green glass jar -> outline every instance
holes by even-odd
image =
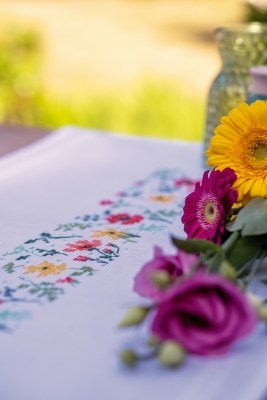
[[[217,44],[222,60],[222,69],[212,84],[209,94],[207,108],[206,125],[204,139],[204,148],[205,152],[209,148],[210,140],[214,133],[214,129],[220,124],[220,118],[227,114],[241,102],[247,100],[250,94],[251,76],[250,78],[249,69],[254,66],[267,64],[267,24],[254,23],[246,25],[242,25],[232,28],[218,28],[215,32],[215,36]],[[204,162],[207,166],[207,159],[204,154]]]

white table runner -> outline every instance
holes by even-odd
[[[160,245],[167,252],[174,252],[167,237],[170,232],[182,236],[183,232],[180,220],[184,198],[192,188],[192,184],[202,176],[201,158],[203,149],[199,143],[172,142],[124,137],[70,127],[54,133],[37,143],[0,159],[1,227],[0,256],[1,277],[0,284],[0,352],[1,356],[0,399],[7,400],[39,399],[76,400],[138,400],[177,400],[263,399],[267,384],[267,337],[262,326],[252,336],[236,345],[227,357],[204,359],[191,356],[181,370],[165,371],[154,361],[143,363],[137,370],[129,371],[120,365],[117,354],[127,345],[133,346],[140,335],[135,330],[119,331],[116,326],[127,307],[139,300],[132,290],[133,277],[143,264],[152,257],[154,244]],[[264,287],[256,284],[255,288],[261,295]]]

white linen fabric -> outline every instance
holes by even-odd
[[[167,254],[176,251],[171,245],[169,235],[184,236],[180,220],[185,197],[202,175],[202,145],[198,143],[156,140],[127,137],[71,127],[65,127],[39,142],[0,159],[1,226],[0,257],[1,276],[0,283],[0,351],[1,357],[0,400],[48,399],[67,400],[138,400],[142,399],[165,400],[219,400],[223,399],[262,400],[267,387],[267,341],[264,327],[260,326],[254,334],[235,345],[229,355],[213,358],[189,357],[181,370],[166,371],[154,360],[144,362],[135,370],[128,370],[119,363],[118,353],[126,347],[140,347],[145,334],[143,330],[132,329],[120,331],[116,326],[129,305],[145,303],[132,290],[134,276],[143,264],[152,258],[154,245],[161,246]],[[262,296],[266,295],[265,286],[255,281],[252,286],[254,291]]]

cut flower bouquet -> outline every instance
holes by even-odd
[[[179,366],[189,353],[203,356],[220,354],[228,351],[234,343],[252,332],[260,321],[267,322],[267,309],[264,299],[260,299],[250,292],[249,285],[267,255],[267,102],[257,101],[250,106],[243,102],[220,120],[221,124],[216,128],[207,153],[209,165],[215,168],[210,171],[205,171],[201,182],[197,183],[193,192],[186,197],[182,221],[187,238],[185,240],[172,237],[172,241],[177,250],[176,255],[165,255],[159,247],[155,247],[153,259],[144,265],[134,279],[134,292],[151,300],[148,306],[136,306],[129,309],[120,323],[120,327],[136,326],[146,322],[149,335],[148,344],[151,348],[144,356],[131,349],[122,350],[121,359],[126,365],[135,365],[137,361],[155,356],[164,366],[173,367]]]

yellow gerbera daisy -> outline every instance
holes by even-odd
[[[211,166],[216,166],[218,170],[222,170],[228,167],[232,168],[238,177],[232,188],[238,190],[238,196],[237,203],[241,202],[245,205],[252,197],[258,197],[267,198],[267,102],[259,100],[249,106],[245,103],[240,103],[238,107],[232,110],[229,115],[221,118],[221,124],[215,130],[215,135],[212,137],[210,146],[206,153],[208,157],[208,164]]]

